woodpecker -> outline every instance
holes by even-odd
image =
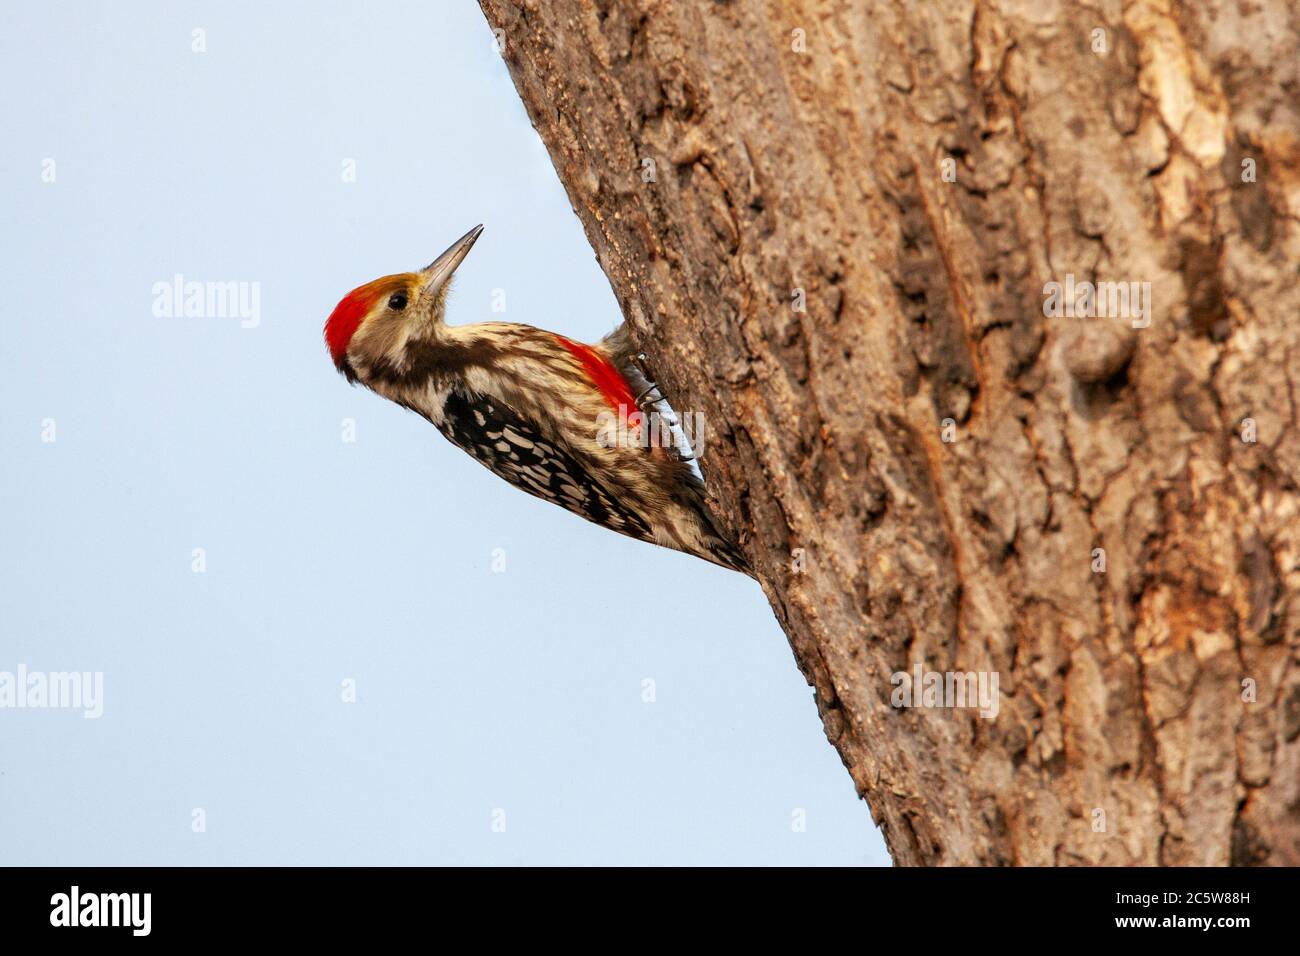
[[[353,384],[358,383],[427,419],[451,442],[514,486],[618,533],[691,554],[730,569],[752,575],[746,559],[713,520],[705,502],[704,485],[689,461],[667,442],[602,440],[599,424],[613,415],[628,427],[619,433],[635,436],[643,425],[638,400],[655,390],[637,366],[635,348],[623,325],[594,346],[527,325],[500,322],[447,326],[445,316],[450,280],[484,229],[480,224],[460,238],[423,270],[380,277],[347,293],[330,315],[323,330],[335,367]]]

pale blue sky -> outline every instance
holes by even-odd
[[[701,561],[611,534],[510,488],[451,446],[423,420],[346,383],[332,370],[320,329],[341,295],[375,276],[422,266],[476,222],[487,230],[462,268],[449,313],[452,323],[507,318],[594,340],[619,321],[617,306],[472,0],[274,5],[57,2],[0,8],[3,374],[0,378],[0,670],[103,671],[103,718],[66,710],[0,710],[0,862],[11,864],[730,864],[886,864],[882,841],[822,729],[808,688],[757,584]],[[260,320],[155,317],[151,287],[179,273],[192,280],[260,283]],[[490,311],[493,289],[505,290],[506,315]],[[206,573],[191,571],[193,548],[206,549]],[[206,29],[206,53],[191,52],[193,29]],[[206,811],[206,833],[192,832],[192,808]],[[357,703],[342,702],[343,680],[356,681]],[[493,808],[505,809],[506,832],[492,832]],[[356,420],[356,442],[341,440],[345,418]],[[346,158],[356,160],[356,182],[341,181]],[[506,572],[491,569],[495,548],[505,549]],[[655,703],[642,702],[644,679],[655,681]]]

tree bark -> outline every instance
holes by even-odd
[[[1300,864],[1300,275],[1300,15],[1292,0],[1102,0],[1091,6],[1048,0],[765,0],[480,0],[516,84],[638,341],[675,409],[703,412],[709,428],[702,465],[721,517],[737,532],[814,693],[825,727],[899,864]],[[970,707],[893,706],[916,671],[998,675],[997,717]],[[1138,283],[1119,318],[1054,316],[1050,283]]]

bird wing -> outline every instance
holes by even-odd
[[[500,477],[521,490],[558,505],[593,522],[641,540],[653,540],[646,522],[640,515],[620,505],[617,497],[601,485],[571,452],[545,436],[542,430],[499,399],[460,387],[454,387],[447,394],[441,423],[437,426],[446,438]]]

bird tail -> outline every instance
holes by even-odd
[[[754,570],[737,546],[719,533],[709,543],[709,552],[707,559],[721,566],[756,579]]]

